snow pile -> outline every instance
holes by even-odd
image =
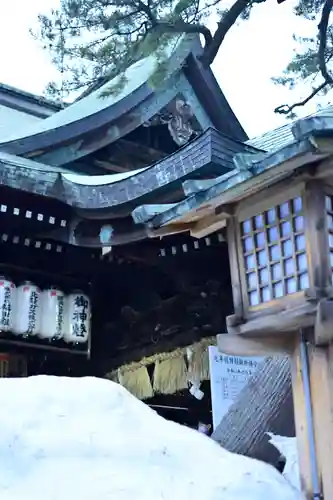
[[[299,470],[298,458],[297,445],[296,438],[285,437],[268,433],[269,437],[270,437],[269,441],[280,453],[286,460],[286,463],[284,468],[283,475],[288,482],[296,489],[299,491],[301,490],[301,486]]]
[[[0,500],[232,500],[300,500],[300,496],[277,471],[265,464],[227,452],[207,437],[198,432],[164,420],[153,411],[130,395],[125,389],[109,381],[90,378],[75,379],[40,376],[24,379],[0,379]]]

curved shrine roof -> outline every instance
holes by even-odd
[[[73,150],[81,150],[78,156],[83,156],[127,134],[149,119],[147,105],[148,99],[152,100],[149,112],[153,115],[167,103],[178,91],[173,77],[183,71],[191,81],[195,92],[210,116],[214,126],[231,137],[243,140],[247,138],[243,130],[223,95],[210,69],[201,68],[196,57],[202,50],[198,37],[193,36],[184,36],[179,38],[177,43],[171,41],[165,50],[168,60],[167,76],[165,88],[154,90],[149,83],[149,79],[157,68],[157,55],[152,54],[130,66],[125,72],[126,82],[122,89],[105,97],[101,97],[109,87],[116,87],[120,80],[120,75],[53,115],[27,128],[24,134],[12,134],[0,142],[0,150],[17,155],[33,155],[39,161],[56,165],[69,164]],[[67,149],[68,155],[56,152],[61,149]]]
[[[330,107],[325,115],[325,110],[315,115],[299,120],[289,127],[290,132],[289,139],[282,143],[280,147],[273,148],[267,152],[261,151],[254,153],[242,152],[235,154],[233,158],[234,168],[224,174],[213,179],[193,179],[184,181],[182,185],[183,199],[169,208],[154,205],[154,212],[148,204],[137,207],[132,214],[134,221],[139,224],[146,224],[151,230],[164,227],[164,234],[168,234],[167,227],[177,224],[181,233],[182,222],[187,226],[192,225],[191,234],[196,237],[203,237],[217,230],[217,225],[221,228],[226,221],[228,215],[223,208],[239,201],[276,183],[293,175],[295,171],[299,172],[303,168],[322,160],[333,156],[333,118]],[[204,218],[215,217],[216,213],[220,214],[219,220],[206,225],[204,230],[199,229],[200,221]],[[332,176],[329,171],[330,165],[326,164],[326,176]],[[260,144],[259,141],[248,141],[254,144]]]
[[[148,167],[126,173],[97,176],[73,175],[69,170],[65,171],[59,167],[52,167],[27,159],[0,152],[0,184],[32,193],[53,198],[69,205],[80,212],[83,217],[86,210],[88,217],[91,212],[95,212],[94,218],[104,218],[103,210],[107,210],[110,216],[122,207],[122,212],[130,213],[139,200],[150,198],[158,198],[160,194],[177,190],[188,176],[195,177],[205,177],[216,176],[233,168],[232,158],[237,152],[252,151],[256,150],[237,141],[232,140],[224,136],[214,129],[208,129],[195,139],[171,155]]]
[[[232,159],[236,153],[243,152],[251,153],[258,151],[240,142],[227,138],[214,129],[208,129],[198,137],[171,155],[146,168],[120,174],[93,176],[75,175],[58,167],[52,167],[24,158],[0,152],[0,185],[58,201],[70,207],[72,212],[72,228],[61,228],[43,236],[77,245],[101,247],[111,245],[121,245],[147,238],[152,233],[145,224],[136,224],[133,220],[131,214],[140,204],[156,204],[157,211],[151,206],[151,213],[160,213],[162,202],[164,210],[172,208],[175,202],[182,197],[182,184],[187,178],[195,179],[216,177],[234,168]],[[101,244],[100,232],[104,226],[109,224],[112,228],[112,241]]]

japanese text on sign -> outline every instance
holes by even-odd
[[[246,384],[248,379],[254,374],[259,365],[265,358],[260,357],[253,357],[231,356],[220,353],[216,346],[209,346],[209,356],[211,387],[213,422],[214,429],[217,427],[239,393]]]

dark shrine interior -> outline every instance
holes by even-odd
[[[124,137],[108,145],[103,147],[79,160],[75,161],[72,167],[76,166],[85,172],[90,173],[102,174],[111,173],[121,173],[146,167],[162,159],[178,150],[179,148],[172,138],[165,124],[149,126],[142,125]]]
[[[29,279],[40,287],[57,286],[67,293],[76,288],[84,291],[92,298],[92,315],[91,354],[90,360],[77,346],[68,353],[68,345],[39,345],[37,349],[27,341],[23,344],[6,342],[6,338],[0,337],[3,350],[17,352],[27,356],[28,375],[41,374],[72,376],[92,375],[101,377],[120,366],[160,352],[166,352],[189,345],[201,339],[225,331],[225,317],[232,312],[232,306],[229,264],[226,244],[215,236],[198,241],[186,234],[142,241],[113,247],[111,253],[102,258],[100,248],[75,247],[49,238],[51,218],[58,228],[61,221],[69,221],[72,216],[72,208],[52,199],[0,187],[2,203],[0,214],[1,229],[0,238],[0,274],[13,279],[16,284]],[[145,167],[178,150],[165,124],[148,126],[140,126],[126,136],[109,145],[100,148],[76,162],[80,170],[95,174],[117,173]],[[203,382],[205,396],[201,401],[197,400],[186,390],[174,395],[159,395],[147,402],[159,413],[167,418],[195,427],[199,421],[211,424],[211,407],[209,382]],[[160,198],[160,202],[169,202],[181,198],[182,194],[175,191]],[[93,143],[99,135],[90,138]]]
[[[204,392],[204,396],[202,400],[198,400],[190,394],[188,390],[185,390],[173,395],[158,395],[146,401],[147,404],[160,415],[167,419],[192,428],[197,428],[198,423],[201,422],[207,425],[212,425],[211,399],[210,386],[210,381],[204,381],[201,386],[201,390]]]
[[[129,245],[114,247],[111,253],[102,258],[100,249],[77,247],[42,238],[49,228],[48,220],[53,217],[58,221],[69,219],[69,208],[53,200],[40,198],[1,187],[0,275],[11,278],[17,284],[29,279],[40,287],[57,286],[67,292],[79,288],[90,295],[93,309],[92,314],[91,357],[88,361],[84,353],[72,352],[43,345],[36,349],[29,348],[28,343],[12,343],[0,336],[0,345],[4,351],[24,354],[27,358],[28,375],[43,374],[66,376],[103,376],[119,366],[159,352],[168,351],[194,343],[204,336],[210,336],[225,330],[225,318],[232,310],[232,306],[228,257],[225,243],[213,238],[207,243],[201,241],[199,248],[194,246],[194,239],[187,235],[148,240]],[[159,395],[148,402],[160,415],[195,428],[199,420],[209,424],[211,417],[209,382],[204,382],[205,397],[199,402],[186,390],[171,396]],[[157,335],[152,335],[157,324],[161,327]]]

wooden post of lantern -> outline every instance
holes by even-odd
[[[11,353],[0,353],[0,378],[15,377],[27,377],[27,361],[24,356]]]
[[[0,353],[0,378],[4,378],[8,376],[9,368],[9,361],[10,357],[9,354],[5,353]]]
[[[262,346],[259,351],[271,352],[275,350],[288,352],[293,345],[291,359],[295,416],[302,484],[310,499],[316,493],[316,470],[321,491],[325,499],[333,498],[333,407],[333,347],[329,347],[333,339],[333,190],[323,182],[304,179],[286,184],[282,183],[239,202],[234,208],[234,213],[228,224],[228,239],[235,314],[227,319],[228,333],[249,340],[249,351],[253,353],[254,341]],[[311,395],[308,408],[304,383],[304,362],[301,358],[300,330],[307,333],[307,354],[306,358],[310,381]],[[316,453],[310,454],[309,439],[313,431]]]

